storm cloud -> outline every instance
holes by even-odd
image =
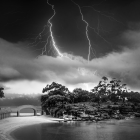
[[[73,87],[80,84],[89,84],[91,88],[92,83],[95,84],[100,80],[102,76],[106,76],[110,78],[117,78],[122,80],[122,82],[127,84],[131,88],[136,90],[140,90],[140,38],[140,30],[129,30],[123,33],[121,37],[127,44],[119,47],[123,48],[118,52],[113,52],[99,58],[95,58],[88,62],[88,61],[81,56],[76,56],[65,53],[65,57],[54,57],[45,55],[37,58],[34,57],[31,51],[25,51],[23,43],[17,43],[13,44],[2,39],[0,39],[0,76],[1,84],[5,84],[11,81],[18,82],[20,79],[20,83],[23,80],[32,81],[36,81],[42,83],[49,83],[53,81],[59,82],[65,84],[69,87]]]

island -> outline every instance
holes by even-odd
[[[48,114],[54,117],[61,118],[63,118],[65,122],[66,121],[70,120],[79,121],[95,121],[95,122],[103,120],[112,119],[123,119],[127,118],[140,117],[140,94],[137,92],[132,91],[128,91],[126,84],[122,84],[121,81],[115,78],[108,80],[108,78],[104,76],[99,82],[97,86],[90,90],[92,91],[87,91],[80,88],[77,88],[72,91],[74,92],[70,92],[68,88],[60,84],[54,82],[51,84],[46,86],[43,90],[44,95],[41,96],[41,104],[42,108],[46,114]]]

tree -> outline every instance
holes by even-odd
[[[0,98],[3,98],[4,96],[4,91],[3,93],[4,88],[0,87]],[[0,107],[0,109],[1,109],[1,108]]]
[[[42,92],[44,93],[45,92],[49,92],[53,90],[53,91],[55,90],[59,91],[58,90],[63,92],[64,93],[69,93],[68,87],[67,89],[65,86],[63,86],[60,84],[54,82],[53,81],[51,85],[48,85],[44,88],[43,88]]]
[[[89,96],[89,92],[80,88],[76,88],[75,90],[74,88],[72,95],[73,93],[74,102],[85,102],[89,101],[90,97]]]
[[[105,100],[105,96],[107,95],[108,91],[107,89],[108,85],[107,84],[108,78],[104,76],[104,78],[103,76],[101,81],[99,81],[98,85],[94,87],[95,88],[91,90],[95,95],[95,96],[97,99],[99,106],[100,104],[100,102],[102,99],[103,96]]]
[[[0,87],[0,98],[3,98],[4,96],[4,91],[3,93],[4,88]]]
[[[126,84],[121,84],[121,81],[116,79],[117,78],[113,78],[110,82],[110,84],[109,85],[111,94],[109,96],[110,100],[115,101],[122,100],[124,103],[126,96],[125,98],[125,94],[127,91]]]
[[[67,88],[64,86],[60,84],[53,82],[51,83],[53,84],[47,85],[45,88],[44,87],[42,92],[45,93],[46,91],[46,94],[41,96],[41,101],[42,105],[41,103],[43,109],[48,111],[52,110],[53,107],[57,107],[62,106],[60,107],[64,108],[64,105],[70,102],[69,93],[70,93],[68,89],[69,88]]]
[[[99,81],[99,84],[91,90],[95,95],[98,100],[98,105],[101,101],[105,101],[109,99],[110,100],[115,102],[119,100],[120,99],[124,101],[125,98],[124,93],[128,92],[127,91],[126,84],[121,84],[121,81],[116,79],[117,78],[114,78],[109,82],[107,77],[103,76],[101,81]]]

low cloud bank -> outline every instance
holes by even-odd
[[[5,94],[5,97],[7,98],[0,99],[0,107],[5,106],[15,106],[28,105],[32,105],[39,106],[41,104],[40,99],[40,94],[35,94],[37,95],[32,94],[28,95],[22,94],[24,95],[18,94],[14,93],[16,94],[12,94],[8,95],[10,94]]]
[[[100,80],[102,76],[106,76],[112,78],[114,77],[122,80],[122,82],[127,84],[131,88],[136,90],[140,90],[140,39],[139,41],[140,35],[140,30],[135,31],[128,31],[122,34],[122,38],[127,42],[127,46],[121,46],[122,50],[119,52],[113,52],[103,57],[94,59],[89,62],[80,56],[73,56],[69,54],[65,54],[65,56],[61,58],[62,57],[40,56],[38,59],[34,58],[31,52],[28,52],[23,49],[24,44],[20,43],[14,44],[6,41],[0,38],[0,76],[1,84],[7,85],[5,84],[12,81],[16,82],[20,81],[25,80],[32,82],[32,81],[36,81],[42,83],[49,83],[53,81],[59,82],[71,87],[75,87],[76,85],[89,84],[89,88],[93,87],[91,83],[96,84]]]

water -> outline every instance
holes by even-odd
[[[18,129],[11,133],[12,136],[18,140],[140,140],[140,119],[132,119],[130,120],[112,121],[99,123],[89,122],[78,122],[58,123],[50,123],[35,125],[22,128]]]

